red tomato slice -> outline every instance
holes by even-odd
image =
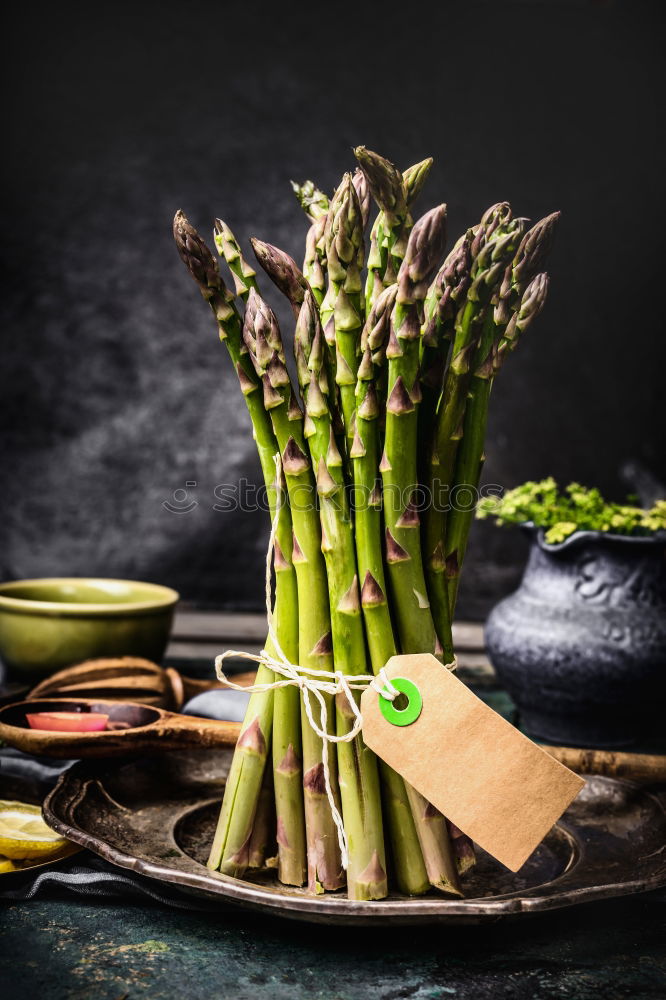
[[[58,712],[44,712],[40,713],[28,714],[26,716],[29,727],[36,730],[85,733],[105,730],[109,716],[101,713]]]

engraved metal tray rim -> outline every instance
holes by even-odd
[[[528,915],[608,898],[656,889],[666,885],[666,855],[650,875],[585,885],[586,849],[580,826],[568,819],[559,822],[554,829],[561,841],[569,842],[570,856],[559,875],[539,885],[490,896],[453,900],[435,896],[408,898],[395,895],[381,901],[350,901],[342,893],[313,896],[304,889],[263,885],[260,881],[239,880],[209,870],[183,849],[175,834],[193,816],[219,805],[220,794],[201,795],[196,781],[191,799],[168,801],[151,826],[149,815],[147,831],[157,842],[152,857],[139,857],[95,830],[86,829],[76,817],[78,807],[93,794],[101,795],[115,813],[126,811],[106,790],[93,763],[78,763],[63,774],[43,805],[47,821],[61,834],[116,865],[220,903],[227,902],[296,920],[344,924],[480,923]],[[630,782],[594,777],[595,787],[619,789],[651,801],[666,823],[666,812],[662,798]],[[191,758],[196,751],[182,756]]]

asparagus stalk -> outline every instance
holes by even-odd
[[[275,803],[273,783],[273,773],[271,767],[266,766],[264,770],[260,792],[248,848],[248,868],[253,869],[263,868],[269,863],[274,864],[270,856],[275,847]]]
[[[451,843],[451,847],[457,871],[459,875],[463,875],[476,864],[476,857],[473,843],[470,838],[461,831],[457,826],[447,819],[446,822]]]
[[[363,352],[356,389],[356,412],[355,433],[350,454],[352,458],[356,547],[359,575],[362,586],[361,597],[370,659],[375,671],[381,669],[396,652],[384,570],[382,535],[382,496],[379,466],[381,451],[379,428],[380,408],[375,384],[378,364],[384,363],[391,318],[398,289],[396,283],[381,292],[363,328],[361,343]]]
[[[275,516],[277,502],[274,457],[278,450],[270,418],[263,404],[259,381],[252,365],[243,349],[240,318],[233,301],[234,296],[225,286],[215,259],[203,240],[181,212],[177,212],[174,221],[174,237],[178,251],[204,298],[210,305],[217,320],[220,337],[226,346],[236,370],[250,416],[263,472],[271,517]],[[273,695],[271,691],[254,693],[251,697],[226,784],[223,804],[208,864],[212,868],[237,877],[244,873],[249,863],[249,846],[272,729]],[[276,535],[276,551],[281,551],[283,566],[277,575],[274,615],[278,636],[287,637],[298,602],[294,570],[292,565],[291,518],[288,505],[280,507]],[[258,672],[257,683],[272,683],[274,674],[263,665]]]
[[[286,687],[275,690],[273,697],[273,726],[272,751],[274,776],[270,787],[274,790],[278,837],[279,878],[283,883],[300,886],[306,881],[306,859],[304,811],[302,788],[302,751],[299,691],[294,688]],[[274,541],[274,568],[276,576],[276,602],[286,609],[276,620],[277,637],[280,648],[290,662],[296,662],[298,657],[298,621],[295,572],[291,560],[291,520],[285,533]],[[231,230],[223,220],[215,219],[215,242],[219,253],[223,255],[234,277],[237,294],[246,301],[251,288],[257,289],[256,274],[244,258],[239,245]],[[263,806],[265,827],[266,768],[258,808]],[[286,499],[284,478],[281,474],[281,482],[275,485]],[[250,867],[254,867],[252,851],[256,835],[254,829],[250,847]],[[285,573],[291,575],[285,587]],[[280,542],[287,546],[286,557]]]
[[[547,296],[548,282],[546,273],[535,277],[525,290],[522,298],[506,327],[496,324],[492,311],[488,313],[484,327],[484,334],[475,359],[469,399],[465,413],[462,439],[456,457],[455,475],[456,491],[469,490],[470,502],[464,506],[460,504],[453,508],[447,521],[445,551],[449,572],[448,587],[451,615],[455,606],[460,571],[466,550],[468,537],[476,506],[476,498],[484,457],[484,448],[490,395],[494,378],[510,350],[514,350],[519,337],[541,312]]]
[[[388,360],[388,399],[386,409],[386,430],[384,451],[380,465],[383,480],[386,533],[386,558],[401,649],[413,652],[428,652],[442,654],[440,640],[446,644],[445,653],[450,654],[450,632],[437,638],[424,578],[419,532],[420,522],[417,499],[417,407],[420,399],[419,370],[420,323],[419,312],[433,272],[438,265],[444,249],[446,206],[439,206],[428,213],[416,224],[410,236],[405,257],[398,276],[398,290],[392,320],[391,338],[386,353]]]
[[[526,233],[511,264],[506,270],[497,298],[494,311],[494,319],[498,327],[506,326],[517,309],[528,285],[541,269],[552,245],[556,226],[562,213],[554,212],[538,222]]]
[[[391,318],[398,289],[397,285],[391,285],[380,294],[365,324],[361,341],[363,354],[358,376],[356,430],[351,453],[354,477],[356,547],[359,575],[362,582],[361,600],[372,669],[376,674],[397,651],[388,603],[383,561],[381,519],[381,479],[378,472],[380,449],[378,429],[379,407],[374,383],[376,366],[384,363]],[[445,891],[458,892],[451,862],[446,828],[433,830],[425,802],[396,772],[380,761],[385,807],[398,887],[407,895],[421,895],[432,884]]]
[[[418,426],[419,453],[421,481],[428,482],[428,457],[432,452],[437,409],[442,389],[450,347],[454,337],[455,318],[459,305],[469,286],[471,261],[470,254],[472,234],[468,231],[455,245],[430,285],[424,304],[424,319],[421,331],[422,341],[420,376],[422,399],[419,407]]]
[[[303,269],[303,273],[312,291],[319,307],[322,303],[326,290],[325,261],[325,252],[323,243],[326,224],[326,214],[315,219],[309,228],[306,240],[306,248]]]
[[[450,840],[448,822],[442,814],[415,789],[405,782],[406,789],[430,883],[441,891],[462,897],[458,876],[459,871]]]
[[[326,290],[326,264],[324,238],[327,217],[330,206],[328,197],[315,186],[312,181],[307,181],[301,186],[292,181],[292,186],[299,201],[311,222],[306,239],[306,244],[303,274],[311,289],[319,307],[322,303]]]
[[[420,326],[420,307],[426,294],[428,282],[444,250],[446,209],[441,206],[428,213],[414,226],[398,277],[398,291],[392,319],[391,340],[386,352],[389,362],[389,387],[385,447],[381,465],[384,487],[387,551],[387,559],[396,602],[396,616],[403,649],[432,651],[449,662],[454,656],[450,621],[447,616],[439,621],[439,633],[435,630],[426,591],[420,545],[418,509],[413,500],[417,474],[416,447],[416,410],[420,397],[418,378]],[[448,892],[459,893],[456,866],[451,857],[446,819],[410,786],[406,787],[429,878],[432,884]]]
[[[309,284],[318,307],[323,306],[327,288],[326,275],[327,268],[326,239],[327,216],[321,216],[313,222],[307,234],[304,267],[304,273]],[[337,363],[333,342],[325,351],[325,362],[329,392],[329,404],[333,418],[335,435],[339,446],[345,453],[345,432],[342,414],[340,392],[335,380]]]
[[[381,290],[394,282],[406,248],[406,240],[412,225],[412,220],[408,210],[422,190],[433,163],[432,157],[425,159],[408,168],[402,175],[391,162],[364,147],[358,147],[355,152],[373,195],[381,209],[371,230],[371,243],[365,292],[366,314],[368,315]]]
[[[303,752],[301,730],[301,707],[299,690],[291,685],[274,691],[272,755],[278,851],[279,877],[284,884],[300,886],[307,880],[306,841],[303,787]],[[287,539],[289,561],[275,538],[274,563],[276,586],[276,601],[282,600],[282,607],[289,609],[276,620],[277,637],[281,650],[291,663],[299,662],[299,607],[294,585],[294,598],[285,593],[282,581],[285,573],[289,572],[294,583],[296,575],[292,561],[291,538]],[[283,476],[281,486],[286,503],[286,484]]]
[[[355,148],[354,153],[366,178],[371,192],[380,209],[380,213],[372,226],[370,251],[367,262],[368,271],[365,290],[365,310],[367,315],[382,290],[395,282],[398,269],[405,253],[406,241],[411,225],[403,176],[394,164],[363,146]],[[417,164],[410,182],[412,190],[418,192],[421,177],[424,181],[428,168]]]
[[[371,195],[369,186],[365,175],[359,166],[352,176],[352,182],[356,192],[359,204],[361,215],[362,228],[364,232],[368,223],[371,204]]]
[[[450,610],[455,607],[459,577],[475,506],[475,499],[483,461],[483,445],[492,380],[508,351],[512,349],[521,330],[527,327],[543,306],[547,292],[547,282],[544,275],[532,289],[531,295],[527,296],[528,287],[542,266],[550,250],[560,213],[555,212],[536,223],[523,237],[512,261],[507,267],[502,281],[492,298],[494,308],[487,318],[474,363],[476,374],[472,381],[471,412],[463,428],[463,454],[455,471],[456,494],[469,489],[469,503],[461,508],[452,510],[450,517],[452,524],[446,526],[445,557],[449,582],[447,586]]]
[[[327,570],[335,668],[346,674],[366,673],[366,656],[352,523],[346,492],[342,458],[336,445],[327,397],[328,387],[324,366],[325,342],[314,296],[307,293],[297,323],[295,341],[297,367],[305,401],[306,413],[305,433],[313,463],[316,468],[322,530],[322,544]],[[353,741],[338,743],[339,777],[345,830],[349,847],[349,863],[347,873],[347,891],[350,899],[382,899],[387,893],[387,882],[377,760],[358,735]],[[336,706],[337,735],[345,735],[353,725],[354,716],[345,697],[339,695]]]
[[[433,158],[429,157],[406,169],[402,174],[402,178],[407,206],[411,207],[420,194],[424,186],[433,164]]]
[[[332,665],[331,625],[326,572],[321,550],[322,540],[317,512],[315,481],[303,433],[303,415],[292,389],[285,362],[277,320],[271,310],[255,291],[250,290],[243,331],[244,341],[262,384],[265,406],[270,415],[282,458],[293,521],[293,560],[297,575],[299,592],[308,599],[299,601],[299,664],[304,667],[330,671]],[[314,732],[303,709],[302,722],[303,774],[309,889],[315,892],[342,887],[344,882],[336,831],[326,794],[322,754],[327,752],[330,772],[335,785],[335,756]]]
[[[214,225],[214,241],[219,254],[224,258],[231,272],[235,285],[236,295],[246,301],[251,287],[257,288],[256,277],[256,272],[248,263],[242,254],[240,247],[232,231],[223,220],[216,218]]]
[[[353,437],[356,376],[359,358],[359,343],[363,320],[361,272],[364,257],[362,212],[358,197],[350,174],[346,174],[332,200],[327,218],[324,238],[329,283],[326,294],[320,308],[323,330],[330,351],[336,354],[335,380],[339,389],[341,409],[348,441]]]
[[[305,293],[308,289],[308,284],[297,264],[289,255],[280,249],[253,237],[251,243],[256,257],[261,266],[281,292],[289,299],[295,315],[297,318]]]
[[[254,238],[251,242],[258,261],[282,293],[290,300],[295,317],[298,318],[305,294],[311,290],[318,303],[323,296],[326,284],[321,260],[323,253],[321,246],[327,216],[322,216],[313,223],[311,230],[319,234],[319,246],[313,247],[314,257],[312,261],[311,276],[318,286],[316,290],[311,288],[307,279],[290,256],[278,248]],[[344,435],[342,412],[334,382],[330,403],[336,436],[341,440]],[[335,375],[335,355],[327,354],[327,371],[330,379]]]
[[[245,350],[242,339],[242,322],[234,303],[234,295],[226,287],[220,274],[218,264],[203,240],[181,212],[177,212],[174,221],[174,238],[180,255],[198,286],[203,297],[209,304],[217,320],[220,339],[225,344],[238,377],[252,423],[271,508],[274,512],[276,502],[275,469],[274,456],[278,451],[270,417],[264,406],[258,378]],[[280,521],[285,523],[291,532],[288,507],[284,506]]]
[[[503,330],[503,335],[500,341],[497,354],[494,360],[493,375],[497,374],[505,360],[507,352],[515,350],[520,335],[526,331],[542,310],[548,293],[549,281],[547,273],[543,273],[535,276],[526,288],[519,305],[514,311],[508,324]]]
[[[291,181],[291,185],[298,201],[308,217],[313,221],[327,214],[329,206],[329,200],[325,193],[316,187],[313,181],[307,180],[301,184]]]
[[[424,540],[428,591],[439,636],[450,634],[451,620],[447,575],[455,572],[455,568],[446,562],[445,543],[448,511],[455,501],[454,484],[455,457],[461,436],[469,386],[472,375],[472,363],[483,326],[484,316],[494,290],[524,231],[524,219],[513,220],[509,203],[498,203],[486,212],[476,230],[470,248],[471,261],[470,283],[465,300],[461,303],[456,316],[451,357],[441,397],[435,431],[435,438],[430,457],[430,505],[425,515]]]

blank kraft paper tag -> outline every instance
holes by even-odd
[[[389,678],[404,678],[409,684],[396,683],[406,691],[410,703],[401,712],[370,687],[362,694],[363,738],[369,747],[476,843],[513,872],[519,869],[580,791],[585,781],[550,756],[485,704],[429,653],[391,657],[385,669]]]

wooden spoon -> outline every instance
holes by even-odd
[[[19,702],[0,708],[0,739],[18,749],[32,754],[62,758],[105,757],[157,751],[169,751],[187,747],[205,747],[235,746],[240,730],[241,723],[206,719],[173,713],[154,706],[132,702],[53,698]],[[597,774],[650,783],[666,781],[666,756],[635,754],[550,746],[542,746],[551,755],[579,773]],[[29,729],[26,714],[49,711],[73,711],[105,713],[109,716],[108,730],[84,733],[53,732]]]
[[[0,739],[11,746],[30,754],[60,758],[102,758],[149,752],[171,751],[188,747],[204,748],[236,745],[241,723],[206,719],[173,713],[154,706],[128,702],[53,698],[19,702],[0,708]],[[93,732],[53,732],[28,728],[26,713],[55,712],[59,711],[104,713],[109,716],[108,730]]]
[[[608,751],[543,745],[540,747],[571,769],[582,774],[593,774],[645,783],[666,783],[666,755],[649,755],[626,752]]]
[[[195,679],[182,675],[172,667],[163,668],[152,662],[138,657],[127,656],[116,658],[93,659],[57,672],[40,682],[27,697],[31,699],[50,697],[68,697],[105,699],[109,701],[130,701],[177,711],[187,701],[199,693],[223,687],[220,681]],[[233,682],[248,686],[255,682],[256,672],[233,675]]]

